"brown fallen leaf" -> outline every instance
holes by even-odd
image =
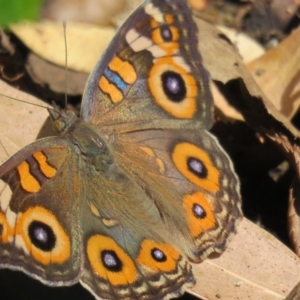
[[[112,38],[115,32],[115,28],[111,26],[96,26],[84,23],[68,22],[66,27],[68,64],[68,68],[81,72],[90,73],[101,55],[106,48],[107,44]],[[64,30],[61,22],[57,22],[45,21],[46,22],[34,23],[21,23],[13,25],[10,28],[17,37],[30,49],[36,54],[48,61],[56,64],[60,66],[65,67],[66,62],[65,57],[66,51],[64,39]]]
[[[49,62],[36,55],[30,52],[27,58],[26,69],[33,81],[38,84],[42,86],[47,85],[51,91],[63,94],[67,92],[68,96],[78,95],[82,95],[84,90],[85,84],[88,78],[89,74],[87,73],[75,71],[68,69],[66,75],[66,68],[57,65]],[[66,84],[66,79],[67,81],[67,87]]]
[[[127,2],[124,0],[53,0],[51,1],[46,1],[42,8],[41,17],[44,19],[59,21],[61,22],[66,21],[71,21],[89,23],[97,24],[102,26],[112,24],[112,16],[123,10]]]
[[[259,58],[247,64],[247,67],[264,93],[277,109],[279,111],[290,120],[299,108],[300,100],[300,27],[293,32],[283,41],[276,47],[272,48]]]
[[[2,145],[0,145],[0,164],[1,164],[15,153],[25,146],[34,141],[39,135],[41,129],[48,134],[51,132],[53,133],[52,126],[44,125],[45,122],[49,115],[45,103],[38,99],[16,89],[11,87],[2,81],[0,80],[0,127],[0,140]],[[9,97],[21,100],[21,102],[8,98]],[[40,106],[46,107],[42,109]]]
[[[300,298],[300,281],[291,292],[286,298],[285,300],[299,300]]]
[[[300,193],[299,178],[295,178],[293,182],[292,183],[289,195],[289,207],[288,212],[289,232],[290,238],[296,254],[300,257]]]
[[[194,294],[203,296],[207,299],[237,300],[260,299],[269,300],[284,299],[298,282],[300,277],[300,259],[289,249],[281,243],[272,235],[244,218],[240,224],[236,235],[230,243],[228,249],[219,257],[215,259],[209,259],[198,265],[192,265],[198,282],[191,290]]]

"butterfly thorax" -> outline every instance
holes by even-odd
[[[112,170],[114,161],[112,152],[107,139],[99,133],[99,131],[91,124],[86,123],[79,119],[73,111],[67,110],[60,112],[56,106],[54,110],[49,110],[49,112],[53,122],[54,130],[61,136],[69,138],[73,145],[79,150],[80,156],[98,172],[105,173],[110,173]]]
[[[114,164],[113,154],[109,145],[109,143],[104,137],[100,135],[96,128],[95,128],[90,124],[78,120],[78,121],[75,125],[70,132],[70,137],[73,144],[77,146],[80,152],[82,158],[86,160],[86,162],[90,164],[94,167],[97,172],[106,173],[110,173],[114,169],[113,162]]]

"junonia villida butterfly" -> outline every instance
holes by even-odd
[[[220,253],[224,250],[241,217],[239,183],[230,160],[216,140],[208,131],[212,122],[212,97],[210,92],[208,75],[202,64],[200,55],[197,49],[198,33],[189,8],[184,0],[148,0],[134,12],[118,32],[112,42],[88,79],[82,102],[81,115],[78,119],[72,111],[48,110],[59,137],[43,138],[24,148],[0,167],[0,267],[20,270],[50,286],[72,285],[79,282],[98,299],[167,299],[178,296],[188,287],[195,283],[190,262],[200,262],[213,252]]]

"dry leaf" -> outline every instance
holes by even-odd
[[[1,93],[0,98],[0,118],[1,122],[0,127],[0,139],[2,146],[0,146],[0,164],[1,164],[15,153],[25,146],[34,141],[38,136],[45,122],[49,115],[45,105],[42,101],[16,89],[11,87],[2,81],[0,79],[0,89]],[[48,127],[42,129],[47,131],[54,132]],[[21,100],[23,102],[16,101],[7,97],[10,97]],[[42,105],[44,108],[35,105]],[[32,103],[32,105],[27,103]]]
[[[293,32],[282,42],[278,46],[267,51],[264,55],[247,65],[247,67],[269,100],[274,104],[278,111],[282,112],[287,118],[291,118],[299,108],[300,100],[300,27]]]
[[[298,282],[300,277],[300,260],[294,253],[281,243],[273,236],[259,227],[244,218],[240,224],[236,235],[230,243],[228,248],[218,259],[209,259],[198,265],[192,265],[197,279],[197,284],[190,290],[197,294],[203,296],[207,299],[218,299],[217,294],[221,300],[238,300],[261,299],[267,300],[284,299]]]
[[[256,41],[252,38],[247,35],[232,28],[226,27],[220,25],[216,27],[227,36],[231,41],[238,49],[245,63],[250,62],[264,54],[265,52],[264,48]]]
[[[30,52],[27,59],[26,69],[33,81],[38,84],[42,86],[48,86],[51,91],[58,93],[64,94],[67,92],[68,96],[78,95],[82,95],[84,90],[85,84],[88,78],[89,74],[87,73],[74,71],[68,68],[67,72],[65,67],[61,67],[53,64]]]
[[[289,235],[296,254],[300,257],[300,192],[299,177],[294,179],[293,183],[292,183],[289,195],[289,204],[288,215],[289,231]]]
[[[115,33],[115,29],[109,26],[103,27],[96,26],[83,23],[68,22],[66,31],[67,41],[68,68],[81,72],[90,73],[92,70]],[[63,26],[61,22],[52,22],[33,23],[22,23],[11,26],[11,30],[21,39],[23,43],[35,53],[46,60],[63,67],[65,67],[66,61],[65,62],[66,49],[65,47]]]
[[[97,24],[103,26],[112,24],[112,16],[116,14],[122,10],[126,4],[126,0],[53,0],[51,1],[46,1],[43,7],[42,12],[42,18],[59,21],[61,22],[66,21],[71,21],[89,23]]]

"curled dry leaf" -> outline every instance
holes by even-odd
[[[231,105],[237,109],[243,116],[249,125],[261,133],[273,137],[277,134],[287,136],[291,142],[295,138],[299,138],[299,133],[291,124],[274,106],[263,93],[245,66],[241,58],[235,48],[227,37],[211,25],[199,19],[196,19],[200,34],[199,41],[199,49],[202,55],[204,64],[210,73],[212,78]]]
[[[247,67],[264,93],[268,98],[283,115],[290,119],[295,113],[298,110],[300,102],[300,27],[293,32],[282,42],[276,47],[269,50],[262,56],[248,64]]]

